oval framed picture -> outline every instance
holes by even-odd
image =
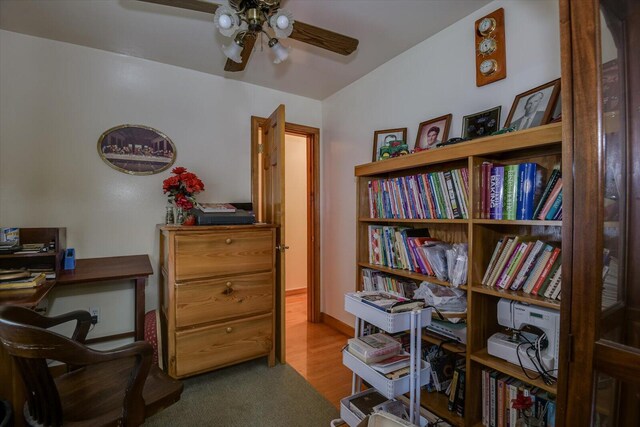
[[[134,175],[149,175],[158,173],[171,167],[175,161],[177,152],[175,146],[169,137],[157,130],[148,126],[127,124],[114,127],[104,132],[98,140],[97,149],[102,160],[111,167],[121,172]]]

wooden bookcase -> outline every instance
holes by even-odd
[[[431,236],[450,242],[467,242],[469,249],[468,285],[460,287],[468,292],[467,345],[445,345],[445,349],[464,354],[466,359],[465,417],[460,417],[447,410],[447,402],[443,395],[423,392],[422,403],[424,407],[454,426],[471,426],[482,425],[482,368],[492,368],[556,395],[556,387],[546,385],[541,380],[529,380],[519,367],[501,359],[489,355],[487,351],[487,338],[501,329],[497,322],[497,303],[501,297],[549,308],[560,309],[560,302],[515,291],[506,291],[485,287],[480,284],[498,239],[508,234],[531,235],[549,241],[562,242],[562,221],[516,220],[492,220],[480,218],[480,184],[481,164],[485,161],[498,162],[505,165],[526,162],[535,162],[551,171],[555,165],[561,166],[562,154],[562,128],[560,122],[526,130],[483,138],[447,147],[377,162],[356,166],[357,188],[357,231],[356,290],[362,290],[362,268],[369,268],[418,282],[425,280],[444,286],[450,285],[434,278],[407,271],[370,264],[368,256],[368,226],[372,224],[407,226],[414,228],[428,228]],[[469,219],[385,219],[371,218],[369,210],[368,182],[372,179],[393,177],[461,168],[468,167],[469,175]],[[437,338],[425,335],[423,339],[429,343],[440,343]]]

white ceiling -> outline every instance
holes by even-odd
[[[360,41],[358,49],[349,56],[344,56],[293,40],[282,41],[293,48],[288,61],[278,65],[274,64],[264,40],[264,51],[258,42],[244,72],[230,73],[223,70],[226,60],[219,47],[230,40],[217,33],[210,14],[154,4],[125,0],[0,0],[0,28],[7,30],[157,61],[321,100],[341,89],[389,60],[483,6],[491,0],[285,0],[282,5],[292,12],[295,19],[356,38]]]

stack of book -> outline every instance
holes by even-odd
[[[412,298],[417,287],[416,283],[412,281],[398,279],[398,278],[379,271],[367,268],[362,268],[362,283],[364,291],[383,291],[395,295],[410,299]]]
[[[33,273],[33,274],[26,270],[0,270],[0,290],[6,290],[27,289],[37,287],[46,281],[46,275],[44,272],[38,273]]]
[[[556,408],[555,397],[546,392],[507,375],[490,369],[483,369],[482,374],[482,425],[488,427],[510,427],[522,425],[533,425],[545,427],[555,426],[555,416]],[[528,409],[514,409],[513,401],[526,402],[530,399],[530,405]],[[525,417],[530,422],[524,423]]]
[[[495,248],[481,283],[486,286],[502,289],[521,290],[525,293],[553,299],[560,299],[561,283],[561,249],[554,243],[545,242],[529,236],[512,235],[514,236],[505,236],[499,240]]]
[[[524,163],[505,165],[489,162],[482,162],[480,173],[481,190],[479,208],[480,218],[506,220],[530,220],[534,219],[551,220],[559,220],[562,216],[562,181],[560,172],[558,168],[553,169],[545,186],[543,187],[546,169],[535,163]]]
[[[374,225],[368,225],[369,260],[371,264],[406,270],[429,276],[440,276],[448,271],[445,257],[444,262],[444,268],[434,268],[433,252],[425,249],[442,245],[450,245],[438,239],[429,237],[428,229],[416,229],[401,227]]]
[[[368,182],[369,210],[372,218],[420,219],[465,219],[469,218],[467,202],[468,198],[468,168],[461,168],[452,170],[405,176],[394,178],[372,180]]]

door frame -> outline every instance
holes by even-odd
[[[320,200],[319,194],[320,188],[320,153],[319,149],[320,137],[320,130],[317,128],[285,122],[285,133],[305,137],[307,142],[307,321],[314,323],[320,322],[320,299],[321,295],[320,282]],[[259,142],[260,128],[267,119],[257,116],[251,116],[251,168],[252,200],[253,206],[258,206],[259,195],[262,191],[259,185],[258,174],[259,166]]]

